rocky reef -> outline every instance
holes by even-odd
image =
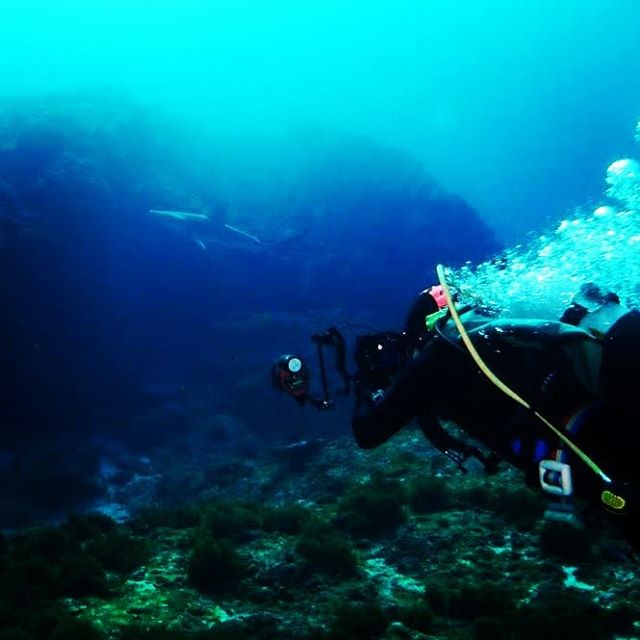
[[[118,640],[283,638],[292,640],[413,639],[430,638],[516,640],[540,637],[599,640],[637,637],[639,630],[640,571],[631,551],[594,516],[582,531],[542,520],[545,502],[537,493],[522,487],[522,478],[510,468],[488,477],[474,467],[465,475],[430,450],[417,432],[408,432],[375,453],[358,452],[348,441],[316,442],[285,455],[280,449],[265,453],[240,475],[219,473],[217,482],[183,505],[163,508],[158,498],[125,523],[118,524],[103,514],[74,515],[58,527],[35,529],[2,539],[0,574],[3,639],[113,638]],[[172,481],[186,486],[200,471],[187,462],[176,464]]]

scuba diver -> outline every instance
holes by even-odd
[[[635,448],[628,445],[637,438],[632,431],[640,424],[640,406],[635,397],[640,383],[640,312],[623,307],[615,293],[604,294],[593,285],[584,285],[579,298],[565,311],[560,321],[505,319],[475,307],[455,308],[442,267],[437,267],[440,284],[422,292],[409,311],[403,331],[359,336],[354,357],[359,370],[351,377],[341,367],[347,393],[352,382],[356,399],[351,427],[357,444],[366,450],[380,446],[415,418],[427,439],[464,470],[464,461],[475,456],[491,474],[501,459],[524,471],[528,483],[556,497],[549,511],[552,518],[575,524],[573,495],[601,505],[609,513],[614,514],[628,541],[640,547],[640,469]],[[447,431],[446,423],[453,423],[489,450],[489,455]],[[307,402],[309,375],[305,370],[304,383],[296,390],[300,404]],[[315,406],[330,407],[322,359],[324,398],[312,400]],[[276,374],[287,361],[275,362],[273,383],[287,391]]]

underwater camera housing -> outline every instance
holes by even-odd
[[[365,384],[372,386],[386,387],[394,374],[403,367],[411,357],[412,348],[409,339],[405,333],[389,331],[380,333],[357,336],[354,357],[358,370],[356,378]]]
[[[364,385],[379,388],[388,386],[392,377],[410,359],[412,350],[408,337],[404,333],[391,331],[357,336],[354,355],[357,371],[353,376],[346,370],[346,343],[343,335],[337,328],[331,327],[324,331],[311,335],[311,341],[316,344],[323,391],[322,397],[313,397],[306,392],[309,377],[307,365],[297,357],[293,359],[301,363],[300,370],[305,372],[305,384],[298,386],[294,392],[287,383],[293,374],[284,365],[292,356],[282,356],[275,361],[272,377],[274,384],[294,397],[300,405],[308,403],[320,409],[329,408],[334,405],[329,393],[325,348],[335,349],[335,369],[342,379],[343,387],[337,394],[342,395],[350,395],[352,380]],[[302,386],[306,390],[300,393]]]

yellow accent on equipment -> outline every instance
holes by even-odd
[[[604,490],[601,495],[601,499],[604,505],[612,510],[619,511],[623,510],[626,505],[626,500],[622,497],[608,490]]]
[[[606,483],[611,483],[612,481],[593,460],[559,429],[533,408],[520,396],[497,377],[489,368],[476,350],[467,333],[454,306],[446,279],[443,265],[439,264],[436,269],[439,281],[443,288],[449,311],[461,337],[470,355],[487,378],[504,393],[522,406],[529,410],[546,426],[594,472]]]

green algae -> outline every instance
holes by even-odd
[[[543,525],[533,504],[530,524],[520,525],[528,507],[518,508],[515,516],[502,513],[498,495],[506,477],[447,475],[437,491],[450,491],[446,511],[416,513],[406,508],[412,480],[398,477],[414,464],[416,477],[430,469],[430,461],[422,462],[405,451],[416,446],[415,440],[400,437],[397,445],[387,447],[385,455],[369,459],[338,444],[323,451],[332,464],[350,465],[349,488],[343,496],[358,495],[364,486],[368,491],[373,481],[383,487],[405,485],[399,493],[404,519],[372,537],[339,527],[346,503],[338,495],[328,500],[324,476],[316,476],[313,463],[306,467],[309,476],[287,477],[282,485],[292,500],[258,504],[228,497],[174,513],[156,511],[125,527],[117,525],[117,532],[144,534],[148,555],[141,566],[124,575],[108,571],[109,596],[89,595],[58,600],[67,615],[57,614],[51,627],[66,626],[71,618],[91,624],[111,640],[153,639],[217,640],[278,637],[284,640],[327,640],[331,638],[356,638],[360,632],[384,640],[483,638],[492,633],[507,640],[531,637],[516,622],[520,615],[543,633],[549,632],[541,615],[555,610],[544,594],[573,594],[573,599],[561,599],[572,609],[563,619],[567,626],[578,614],[593,621],[603,640],[615,632],[632,638],[634,617],[627,609],[640,599],[640,573],[636,567],[602,562],[599,553],[572,565],[576,581],[567,581],[567,563],[545,555],[539,544]],[[215,539],[228,541],[246,563],[246,572],[230,590],[212,594],[200,593],[188,583],[188,568],[195,537],[204,528]],[[4,557],[37,549],[45,565],[66,549],[78,549],[76,543],[58,535],[6,543]],[[82,550],[92,538],[113,534],[111,523],[75,523]],[[351,625],[344,620],[350,611],[355,617],[369,610],[375,623],[369,629],[362,620]],[[467,503],[471,495],[485,497],[476,505]],[[397,468],[394,464],[394,452],[403,459]],[[519,637],[504,630],[518,627]],[[271,478],[271,470],[255,474]],[[345,603],[357,604],[356,610],[344,607]],[[221,517],[212,524],[212,513]]]
[[[134,573],[126,580],[117,597],[107,601],[96,599],[77,601],[68,601],[69,607],[83,618],[92,622],[99,628],[106,631],[112,631],[134,623],[149,627],[159,626],[171,629],[199,630],[208,628],[217,623],[230,617],[211,600],[200,596],[197,591],[186,586],[186,576],[187,552],[183,548],[184,534],[168,531],[159,532],[161,545],[168,546],[152,557],[144,567]]]

